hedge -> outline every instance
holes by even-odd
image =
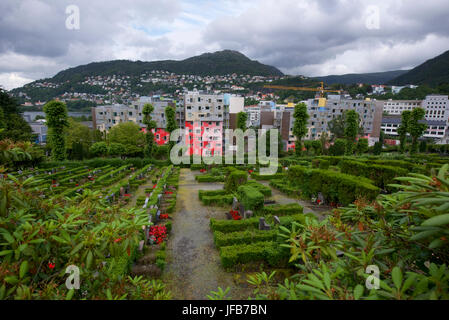
[[[252,229],[252,230],[239,231],[235,232],[225,233],[218,231],[214,232],[214,242],[217,248],[234,245],[241,244],[247,244],[252,242],[271,241],[276,240],[278,233],[276,229],[267,231],[263,230]]]
[[[264,203],[264,195],[256,188],[252,186],[248,185],[245,185],[238,187],[237,196],[238,196],[238,200],[244,205],[245,209],[245,210],[249,210],[256,211],[262,208]]]
[[[303,212],[303,207],[297,203],[290,203],[292,204],[280,205],[273,205],[265,206],[262,210],[263,214],[270,215],[282,216],[286,216],[298,214],[302,214]]]
[[[282,179],[286,177],[287,176],[283,173],[277,173],[273,175],[260,175],[259,173],[255,172],[254,171],[251,175],[251,179],[252,178],[256,180],[265,180]]]
[[[214,232],[218,231],[225,233],[243,231],[250,229],[258,229],[260,216],[242,220],[217,220],[213,218],[210,221],[211,230]],[[300,224],[304,224],[306,218],[308,217],[313,219],[317,219],[314,215],[309,213],[310,214],[299,214],[288,216],[281,216],[280,221],[281,225],[287,228],[291,228],[292,223],[296,222]],[[272,216],[265,216],[267,224],[274,226],[274,221]]]
[[[371,180],[366,178],[349,175],[332,171],[315,169],[310,170],[300,166],[294,166],[288,170],[288,177],[290,182],[301,190],[303,195],[307,197],[315,196],[321,192],[327,202],[332,202],[339,203],[343,205],[348,205],[352,203],[358,198],[363,197],[368,200],[374,200],[381,190],[372,184]]]
[[[231,192],[236,191],[239,186],[246,184],[248,176],[247,172],[238,170],[232,170],[227,177],[225,182],[225,186],[224,189],[229,192]]]
[[[408,170],[404,168],[382,165],[366,163],[358,162],[359,161],[342,160],[339,165],[342,173],[346,173],[355,176],[360,176],[368,178],[372,180],[376,186],[381,188],[386,189],[387,185],[393,183],[396,177],[406,176],[408,174]]]
[[[254,188],[264,195],[265,197],[269,197],[272,195],[272,191],[271,188],[255,181],[248,181],[246,185],[250,186]]]
[[[221,189],[217,190],[200,190],[198,191],[199,199],[202,200],[203,196],[216,196],[225,195],[229,193],[225,190]]]
[[[267,262],[270,266],[279,267],[286,265],[290,255],[288,248],[281,247],[277,242],[258,242],[250,244],[220,247],[220,253],[221,263],[224,268],[229,268],[239,264],[243,264],[251,262],[263,261]]]
[[[224,176],[216,176],[208,174],[203,174],[205,175],[199,175],[195,176],[196,181],[200,183],[213,182],[224,182]]]
[[[289,196],[298,196],[299,194],[299,190],[290,186],[287,180],[271,180],[270,182],[270,186],[271,186],[276,189],[277,189],[283,193],[284,193]]]

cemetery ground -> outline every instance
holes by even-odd
[[[209,166],[203,164],[180,167],[165,163],[154,163],[142,160],[102,159],[80,162],[43,163],[40,167],[9,170],[0,176],[0,299],[151,299],[285,299],[304,300],[327,299],[449,299],[449,230],[449,165],[446,157],[426,155],[411,157],[336,156],[290,157],[282,158],[277,173],[268,177],[260,174],[261,165]],[[365,288],[366,266],[377,265],[382,280],[378,291]],[[80,269],[80,290],[66,287],[66,268],[70,265]]]

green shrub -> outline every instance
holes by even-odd
[[[273,175],[260,175],[259,173],[255,172],[254,171],[251,175],[251,178],[255,180],[265,180],[282,179],[286,177],[287,176],[283,173],[277,173]]]
[[[264,195],[265,197],[269,197],[272,195],[272,191],[271,188],[255,181],[248,181],[246,185],[248,185],[254,188]]]
[[[262,208],[264,203],[264,196],[262,193],[252,186],[248,185],[243,185],[239,187],[238,186],[237,197],[238,195],[238,200],[244,205],[245,209],[245,210],[249,210],[256,211]]]
[[[299,191],[298,189],[290,186],[289,185],[288,181],[286,179],[284,180],[271,180],[270,182],[270,186],[274,187],[273,188],[277,189],[283,193],[284,193],[289,196],[294,197],[298,196],[300,192]]]
[[[394,177],[407,176],[408,170],[400,167],[394,167],[390,166],[358,162],[359,161],[342,160],[339,165],[342,173],[346,173],[355,176],[360,176],[368,178],[372,180],[376,186],[385,189],[388,184],[394,183]]]
[[[248,176],[247,172],[238,170],[232,170],[225,180],[225,184],[224,189],[229,192],[233,192],[237,190],[238,187],[243,185],[246,184]]]
[[[347,205],[352,203],[358,198],[363,197],[368,200],[374,200],[381,190],[372,184],[371,180],[361,177],[354,176],[327,170],[311,169],[312,170],[299,166],[294,166],[288,170],[289,181],[291,181],[293,185],[299,188],[304,196],[309,197],[316,195],[321,192],[327,201],[330,202],[340,203],[343,205]]]
[[[198,191],[199,199],[202,200],[203,196],[216,196],[225,195],[229,193],[225,191],[227,190],[220,189],[218,190],[200,190]]]
[[[299,214],[303,213],[303,207],[297,203],[290,203],[292,204],[280,205],[273,205],[265,206],[262,210],[263,214],[281,216],[285,216]]]
[[[267,262],[270,266],[279,267],[286,265],[289,257],[289,250],[285,248],[280,247],[278,243],[274,242],[258,242],[250,244],[220,247],[220,253],[221,263],[224,268],[230,268],[239,264],[243,264],[252,262],[263,261]]]
[[[206,174],[204,175],[199,175],[195,176],[196,181],[200,182],[198,183],[215,182],[224,182],[224,176],[215,176],[210,174]]]
[[[276,240],[277,236],[277,230],[271,230],[267,231],[261,230],[254,229],[248,230],[235,232],[225,233],[218,231],[214,232],[214,242],[217,248],[234,245],[241,244],[245,244],[253,242],[268,241],[272,241]]]

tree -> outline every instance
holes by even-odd
[[[412,138],[411,154],[415,154],[418,150],[418,142],[419,138],[423,135],[427,128],[427,124],[425,122],[421,124],[421,120],[423,120],[425,116],[425,110],[422,108],[416,108],[412,110],[410,117],[408,126],[409,132]]]
[[[108,154],[112,156],[122,156],[126,154],[126,148],[123,144],[117,143],[111,143],[109,146],[108,150]]]
[[[65,104],[61,102],[57,101],[49,101],[44,107],[44,111],[46,115],[47,124],[48,128],[48,141],[51,147],[52,156],[56,161],[61,161],[66,159],[66,141],[64,133],[65,129],[69,125],[68,121],[67,108]]]
[[[426,153],[427,151],[427,142],[426,140],[422,140],[419,146],[419,149],[420,153]]]
[[[296,137],[296,141],[295,146],[296,155],[301,155],[302,149],[302,141],[303,137],[305,137],[308,132],[308,128],[307,127],[309,116],[307,112],[307,104],[301,103],[296,105],[294,111],[293,116],[294,118],[293,133]]]
[[[329,153],[333,156],[341,156],[345,154],[346,145],[346,141],[343,139],[336,139],[334,143],[329,149]]]
[[[312,142],[312,146],[315,155],[320,155],[322,154],[323,144],[321,140],[315,140]]]
[[[411,115],[411,111],[406,110],[402,112],[401,118],[401,124],[397,131],[399,136],[400,144],[400,152],[403,153],[405,152],[407,134],[409,130],[409,123]]]
[[[153,152],[154,144],[154,135],[152,131],[157,126],[156,122],[152,119],[151,115],[154,110],[154,107],[150,104],[145,104],[142,112],[144,116],[143,121],[143,122],[146,126],[147,131],[146,134],[146,140],[145,155],[149,157],[151,157]]]
[[[165,114],[167,125],[166,123],[166,128],[167,132],[169,132],[171,137],[172,132],[176,130],[178,127],[176,121],[175,115],[176,111],[174,107],[168,105],[165,109]],[[173,147],[175,142],[171,141],[169,141],[168,155],[170,155],[170,152]]]
[[[123,145],[128,149],[130,147],[142,149],[145,145],[145,135],[141,131],[141,127],[137,124],[133,122],[124,122],[112,127],[109,131],[107,138],[109,144],[114,143],[119,143]]]
[[[369,146],[368,139],[364,138],[360,138],[357,143],[356,148],[356,153],[360,155],[367,152],[369,148]]]
[[[15,142],[22,141],[31,141],[33,138],[33,134],[32,130],[30,126],[23,118],[19,113],[18,104],[16,100],[9,96],[7,92],[1,89],[0,90],[0,140],[6,139],[10,139]]]
[[[86,157],[89,149],[92,145],[94,141],[94,131],[88,127],[78,122],[71,118],[69,118],[68,121],[69,125],[66,131],[66,141],[67,149],[72,158],[80,160]]]
[[[358,133],[359,123],[359,117],[356,111],[354,110],[350,110],[346,112],[346,119],[345,128],[344,132],[346,140],[346,154],[348,155],[352,155],[353,153],[354,144]]]
[[[236,120],[237,124],[236,125],[237,129],[241,129],[244,133],[246,131],[247,127],[247,121],[248,115],[247,113],[242,111],[237,114],[237,118]]]
[[[106,143],[104,142],[97,142],[92,145],[89,150],[92,155],[97,157],[100,156],[104,157],[108,152],[108,147]]]
[[[328,128],[331,134],[331,139],[333,140],[337,139],[344,138],[345,124],[345,120],[344,113],[343,115],[339,115],[334,118],[330,121],[328,123]]]
[[[382,149],[383,145],[380,141],[378,142],[376,142],[373,149],[373,154],[376,155],[380,155],[382,153]]]

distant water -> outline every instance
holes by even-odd
[[[36,111],[32,111],[30,112],[24,112],[23,115],[24,119],[28,122],[31,122],[35,120],[35,119],[38,115],[46,117],[44,112]],[[84,115],[84,116],[88,117],[92,114],[89,112],[68,112],[68,115],[72,117],[80,117]]]

